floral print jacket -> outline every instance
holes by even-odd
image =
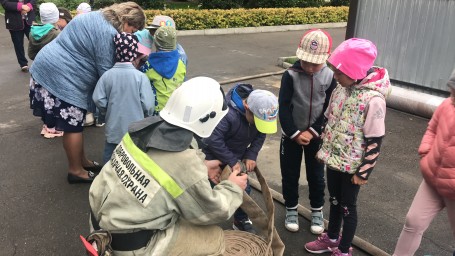
[[[363,130],[366,118],[369,101],[374,97],[381,97],[384,101],[390,92],[391,87],[387,70],[383,68],[375,67],[373,72],[359,83],[349,88],[338,85],[332,95],[329,106],[325,115],[329,119],[322,136],[323,143],[316,157],[332,169],[352,174],[355,173],[362,162],[365,151],[365,138]]]

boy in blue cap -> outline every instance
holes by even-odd
[[[226,97],[229,108],[228,114],[222,119],[213,132],[210,137],[203,140],[203,144],[202,151],[206,154],[205,162],[208,169],[209,180],[214,184],[219,183],[221,171],[227,164],[234,170],[239,170],[243,169],[249,172],[254,171],[258,154],[264,143],[267,134],[271,134],[277,132],[278,98],[270,92],[263,90],[254,90],[251,84],[239,84],[230,90]],[[233,229],[255,233],[250,220],[245,212],[239,208],[234,214],[234,218]],[[248,184],[245,190],[249,195],[251,188]]]

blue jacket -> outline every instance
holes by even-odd
[[[34,80],[45,88],[56,97],[66,102],[83,109],[87,109],[87,103],[91,99],[93,91],[98,80],[104,72],[110,69],[115,64],[114,55],[114,45],[113,38],[118,32],[104,17],[100,11],[96,11],[81,15],[76,16],[65,28],[56,39],[51,42],[39,51],[31,67],[30,72]]]
[[[154,109],[154,95],[149,80],[146,75],[137,70],[130,62],[125,63],[116,63],[113,68],[104,73],[97,84],[93,94],[93,100],[102,113],[106,115],[106,129],[105,127],[106,141],[109,143],[118,144],[121,140],[128,130],[128,125],[132,122],[138,121],[152,114]]]
[[[222,119],[213,132],[210,137],[202,140],[206,145],[202,150],[206,155],[206,160],[220,160],[223,164],[227,164],[232,167],[236,164],[238,160],[248,159],[256,161],[259,152],[265,140],[266,136],[265,134],[259,132],[253,124],[248,123],[244,113],[231,101],[233,87],[228,93],[225,100],[228,102],[229,110],[225,117]]]

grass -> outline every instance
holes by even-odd
[[[198,3],[192,2],[166,2],[166,8],[169,9],[199,9],[198,7]]]
[[[0,13],[3,14],[4,14],[4,11],[3,6],[0,5]]]
[[[293,64],[299,59],[296,57],[290,57],[292,58],[287,58],[286,57],[285,62],[292,64]]]

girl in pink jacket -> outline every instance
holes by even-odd
[[[453,235],[455,239],[455,70],[454,70],[447,84],[451,91],[451,96],[447,99],[436,109],[425,133],[418,151],[421,158],[420,163],[420,168],[424,178],[414,198],[406,217],[406,221],[398,241],[393,255],[400,256],[414,255],[420,245],[423,233],[437,214],[445,208],[446,208]]]

